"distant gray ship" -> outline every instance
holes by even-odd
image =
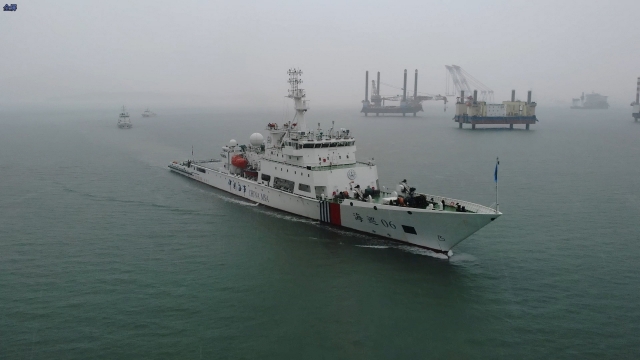
[[[631,103],[631,105],[633,108],[632,115],[636,122],[639,118],[640,120],[640,77],[638,77],[637,85],[637,89],[635,102]]]
[[[572,98],[572,104],[571,109],[608,109],[609,105],[607,101],[608,96],[604,96],[597,93],[585,94],[583,92],[581,98]]]
[[[156,115],[157,114],[149,110],[149,108],[148,108],[142,113],[142,117],[148,118],[149,117],[155,117]]]

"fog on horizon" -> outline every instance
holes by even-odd
[[[495,91],[495,102],[507,101],[513,88],[522,100],[529,89],[540,106],[570,106],[571,98],[593,91],[609,96],[609,103],[615,107],[628,106],[635,97],[636,80],[640,73],[640,48],[637,44],[640,3],[636,1],[537,1],[377,2],[365,1],[349,3],[333,1],[306,4],[294,1],[233,3],[229,2],[173,1],[94,2],[64,0],[60,1],[11,1],[19,6],[17,12],[0,12],[0,31],[3,35],[3,45],[0,51],[0,107],[35,105],[98,106],[187,106],[254,109],[282,107],[288,86],[286,71],[291,67],[303,68],[303,84],[313,107],[352,107],[358,111],[364,98],[365,70],[370,70],[370,81],[380,70],[383,83],[401,87],[404,68],[409,72],[408,91],[412,93],[414,68],[419,70],[419,92],[445,95],[445,65],[457,64]],[[382,95],[395,95],[402,91],[382,85]]]

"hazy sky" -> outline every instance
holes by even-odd
[[[287,69],[294,66],[304,69],[304,87],[313,106],[352,106],[358,109],[364,96],[364,71],[382,71],[382,82],[401,86],[403,68],[410,71],[409,89],[413,88],[412,72],[416,68],[420,71],[419,92],[445,93],[445,64],[457,64],[494,90],[499,101],[508,99],[514,87],[522,99],[529,88],[540,105],[569,105],[571,98],[592,90],[610,96],[611,105],[627,106],[635,97],[636,78],[640,75],[640,1],[414,1],[377,2],[321,1],[273,1],[253,2],[231,1],[25,1],[11,0],[19,5],[17,12],[0,12],[0,31],[2,38],[0,49],[0,105],[51,103],[135,104],[203,106],[267,106],[282,108],[287,89]],[[400,91],[382,86],[383,94],[393,95]]]

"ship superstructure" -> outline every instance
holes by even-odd
[[[586,94],[583,92],[580,98],[572,98],[572,104],[571,109],[608,109],[609,105],[607,101],[608,96],[606,96],[596,93]]]
[[[124,129],[128,129],[132,127],[132,125],[129,114],[126,110],[124,106],[122,108],[121,114],[120,112],[117,124],[118,127]]]
[[[265,129],[266,137],[260,132],[250,135],[249,145],[239,145],[235,139],[222,147],[222,161],[175,161],[168,167],[175,172],[254,202],[333,225],[347,228],[423,247],[449,255],[451,248],[501,215],[498,210],[464,201],[440,196],[419,193],[404,180],[393,189],[380,188],[377,167],[373,159],[356,161],[356,141],[351,130],[335,127],[333,120],[329,129],[308,126],[304,116],[310,107],[305,92],[300,88],[302,71],[297,69],[288,70],[290,88],[288,96],[293,100],[296,113],[294,119],[283,124],[268,123]]]
[[[640,120],[640,77],[638,77],[637,84],[637,89],[636,95],[635,102],[631,103],[632,109],[632,115],[636,122],[639,118]]]

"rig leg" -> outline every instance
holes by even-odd
[[[406,113],[403,113],[403,117],[406,116]]]
[[[416,117],[416,113],[414,111],[413,116]]]
[[[368,114],[369,113],[365,112],[365,116],[368,116]]]
[[[514,128],[513,123],[512,125],[511,123],[509,128],[512,130]]]
[[[530,124],[526,124],[526,130],[529,130]]]
[[[376,113],[376,116],[379,116],[379,113]]]
[[[459,128],[462,129],[463,125],[462,127],[462,122],[459,122]]]
[[[472,124],[472,129],[475,129],[476,127],[476,125],[474,124]]]

